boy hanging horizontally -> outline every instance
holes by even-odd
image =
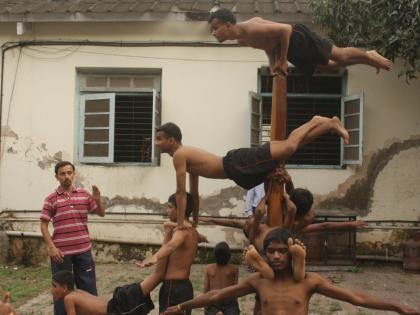
[[[232,12],[227,9],[219,9],[211,14],[209,20],[212,35],[220,42],[227,40],[237,40],[239,45],[264,50],[268,58],[271,71],[273,75],[279,74],[288,75],[288,60],[301,71],[308,75],[312,75],[315,71],[324,72],[334,71],[347,66],[359,64],[364,64],[376,68],[378,73],[380,69],[390,70],[392,62],[374,50],[364,51],[354,47],[337,47],[328,39],[321,36],[302,24],[293,25],[274,22],[257,17],[238,23]]]

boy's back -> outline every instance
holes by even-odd
[[[216,263],[207,266],[204,281],[204,292],[221,289],[234,285],[238,283],[238,274],[239,272],[237,267],[230,264],[229,263],[231,255],[230,248],[226,242],[220,242],[215,246],[214,255]],[[236,299],[228,299],[216,304],[211,305],[205,309],[205,315],[239,315],[240,311],[238,303]]]
[[[238,268],[230,264],[224,265],[212,264],[207,266],[206,272],[206,276],[208,284],[208,291],[218,289],[220,289],[236,284],[238,280]]]

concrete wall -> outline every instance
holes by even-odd
[[[155,238],[154,234],[135,233],[135,229],[143,228],[148,221],[141,219],[120,229],[118,224],[110,223],[119,218],[118,213],[135,212],[163,212],[165,199],[175,190],[175,176],[170,157],[163,154],[160,167],[84,165],[77,163],[76,151],[78,122],[77,67],[118,68],[162,68],[162,122],[173,121],[179,124],[184,133],[184,143],[205,148],[209,151],[222,155],[231,148],[249,146],[250,112],[248,101],[248,91],[257,91],[258,69],[267,62],[264,53],[249,48],[175,47],[149,47],[133,48],[111,47],[56,47],[33,47],[9,50],[6,54],[5,64],[0,171],[0,209],[14,216],[25,217],[24,210],[38,211],[42,205],[43,199],[57,184],[53,175],[53,166],[60,158],[76,162],[79,184],[89,189],[92,184],[98,185],[109,206],[109,212],[116,213],[92,225],[91,232],[94,237],[120,237],[147,242]],[[402,66],[398,62],[392,71],[376,75],[374,70],[365,66],[355,66],[348,69],[348,94],[364,92],[364,162],[360,167],[348,166],[343,169],[290,169],[295,185],[311,189],[316,194],[316,206],[322,210],[354,210],[365,220],[398,220],[419,221],[420,215],[420,167],[420,83],[417,79],[409,83],[396,77]],[[15,36],[15,24],[2,23],[0,30],[0,43],[27,39],[132,40],[212,41],[205,22],[144,22],[140,23],[90,23],[34,24],[32,31],[21,37]],[[199,179],[203,214],[241,215],[244,204],[244,192],[230,181]],[[390,242],[390,236],[381,230],[375,230],[373,239],[385,243]],[[37,222],[26,226],[8,221],[11,229],[25,228],[38,232]],[[222,240],[231,232],[218,228],[212,241]],[[372,241],[372,234],[368,232],[357,235],[360,243]],[[241,246],[243,239],[236,239],[237,246]],[[20,57],[20,62],[15,76],[16,66]],[[68,48],[61,52],[55,50]]]

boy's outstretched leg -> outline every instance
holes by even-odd
[[[253,245],[249,245],[244,251],[244,255],[243,253],[245,263],[250,267],[252,268],[261,274],[261,276],[267,279],[274,279],[275,274],[271,267],[268,264],[260,255],[256,249]]]
[[[349,134],[342,124],[341,120],[335,115],[332,119],[323,117],[315,116],[323,120],[323,123],[312,129],[310,131],[302,141],[300,146],[307,144],[328,133],[336,134],[343,138],[344,141],[347,145],[349,142]]]
[[[366,51],[353,47],[347,47],[341,48],[334,45],[331,52],[331,60],[336,62],[342,67],[359,64],[363,64],[371,66],[377,69],[377,73],[382,69],[389,71],[392,64],[390,60],[384,57],[374,50]]]
[[[319,116],[314,116],[310,121],[292,131],[288,138],[282,141],[274,141],[270,142],[270,150],[272,158],[278,161],[285,160],[294,154],[296,150],[306,144],[315,140],[321,136],[330,132],[335,133],[342,137],[347,145],[349,139],[349,135],[347,131],[343,126],[339,118],[337,117],[330,118]]]
[[[288,240],[288,247],[290,255],[291,255],[293,268],[293,276],[296,281],[301,281],[305,278],[306,270],[305,268],[306,264],[305,257],[306,259],[306,249],[305,245],[301,241],[297,239],[293,240],[294,239],[290,238]]]

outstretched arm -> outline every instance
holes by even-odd
[[[288,229],[292,229],[293,225],[294,224],[297,210],[296,206],[291,200],[289,195],[285,190],[283,195],[286,206],[286,214],[284,222],[284,228]]]
[[[152,290],[164,280],[165,275],[167,267],[168,257],[161,259],[157,261],[154,272],[142,280],[139,284],[141,288],[144,295],[148,295]],[[164,233],[163,244],[167,244],[171,239],[173,232],[174,226],[167,226],[163,225]]]
[[[248,237],[251,244],[253,244],[256,236],[258,235],[260,228],[261,221],[264,216],[266,212],[266,196],[264,196],[260,201],[258,205],[255,210],[254,219],[251,228],[249,232],[249,237]]]
[[[141,262],[142,263],[137,263],[137,266],[142,267],[140,268],[148,267],[155,264],[161,259],[165,258],[171,255],[184,241],[187,235],[187,231],[183,229],[181,230],[175,230],[171,239],[168,243],[162,245],[160,249],[155,254]]]
[[[222,301],[231,299],[243,296],[248,294],[254,292],[254,289],[250,282],[245,279],[244,281],[236,285],[231,286],[218,290],[213,290],[199,296],[195,298],[185,302],[169,308],[163,313],[164,315],[179,314],[183,314],[187,310],[198,308],[218,303]]]
[[[176,173],[176,192],[177,214],[177,223],[179,228],[184,228],[184,221],[186,205],[186,157],[181,153],[176,152],[173,157],[173,162]]]
[[[192,196],[193,200],[193,207],[192,214],[193,222],[193,226],[196,227],[198,223],[199,205],[198,180],[199,182],[199,180],[197,175],[192,175],[190,174],[189,178],[190,190],[191,191],[189,191]]]
[[[367,226],[366,222],[365,222],[361,220],[356,220],[358,221],[337,222],[326,222],[310,224],[299,233],[310,233],[328,230],[332,230],[347,229],[354,228],[363,227]]]
[[[354,305],[360,306],[373,309],[393,311],[401,314],[420,315],[418,311],[399,304],[394,302],[386,301],[375,298],[368,295],[362,292],[351,291],[331,284],[328,280],[318,275],[315,276],[320,277],[316,280],[318,283],[316,287],[315,292],[326,296],[332,298],[348,302]]]
[[[201,222],[229,227],[241,229],[243,229],[245,225],[245,223],[240,220],[232,219],[226,219],[207,217],[198,217],[198,220]]]

